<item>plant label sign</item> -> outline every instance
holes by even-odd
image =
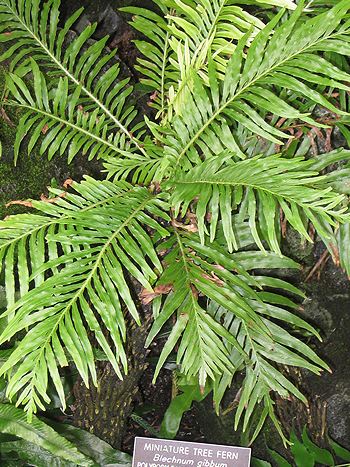
[[[247,448],[219,445],[156,439],[136,437],[135,441],[132,467],[176,467],[180,466],[207,467],[250,467],[251,448]]]

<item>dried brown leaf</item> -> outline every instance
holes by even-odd
[[[173,226],[180,229],[185,230],[189,232],[196,233],[198,232],[198,228],[196,224],[184,224],[179,222],[175,220],[173,220],[172,223]]]
[[[212,270],[211,275],[210,275],[203,273],[202,276],[203,277],[206,279],[207,279],[212,282],[213,282],[219,286],[221,286],[220,287],[225,285],[225,282],[220,279],[220,278],[215,275],[213,271]]]
[[[173,287],[172,284],[165,284],[163,285],[159,285],[155,287],[153,291],[150,291],[144,288],[141,292],[140,297],[143,304],[146,305],[150,304],[155,298],[161,295],[164,295],[169,294]]]
[[[9,126],[14,127],[16,126],[9,117],[6,112],[4,108],[1,108],[0,111],[1,118],[3,118],[3,119]]]
[[[226,268],[221,265],[217,264],[214,264],[213,267],[218,270],[222,271],[226,271]]]
[[[68,180],[67,178],[63,184],[63,187],[67,189],[68,187],[72,186],[72,185],[74,182],[75,181],[70,178],[68,178]]]
[[[190,285],[192,292],[192,293],[195,299],[198,299],[198,295],[199,295],[197,290],[193,284],[191,284],[191,287]]]
[[[49,198],[47,197],[43,194],[41,195],[40,200],[43,202],[50,203],[50,204],[54,203],[60,199],[65,197],[67,193],[65,191],[58,196],[53,198]]]
[[[331,243],[329,245],[332,251],[332,255],[334,263],[338,266],[340,265],[340,254],[339,250],[337,246]]]
[[[19,205],[27,207],[33,208],[33,205],[31,201],[27,200],[16,200],[8,202],[5,206],[8,207],[12,205]]]
[[[151,101],[155,101],[157,99],[158,95],[159,94],[157,90],[152,94],[151,93],[150,99]]]

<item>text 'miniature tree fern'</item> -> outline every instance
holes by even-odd
[[[15,158],[26,137],[29,153],[37,144],[50,158],[68,153],[69,162],[80,152],[103,161],[107,177],[101,182],[88,177],[80,183],[73,183],[66,192],[51,188],[51,200],[27,202],[35,211],[8,217],[0,223],[0,256],[3,263],[8,307],[2,316],[7,323],[0,337],[0,344],[16,338],[17,344],[0,372],[8,376],[7,395],[26,408],[29,417],[48,402],[48,383],[51,379],[65,408],[65,396],[58,369],[73,361],[86,385],[97,384],[93,347],[97,343],[120,377],[128,371],[125,347],[127,313],[139,324],[142,301],[153,304],[153,323],[146,345],[150,344],[167,323],[173,323],[154,375],[174,351],[180,373],[199,379],[200,386],[212,385],[217,409],[236,372],[243,371],[245,376],[236,414],[236,429],[241,419],[245,430],[257,404],[263,407],[254,438],[268,415],[280,430],[274,411],[274,395],[304,397],[284,375],[279,364],[306,368],[316,373],[329,367],[311,349],[292,333],[302,329],[318,337],[318,333],[292,310],[298,307],[288,296],[304,295],[292,285],[261,271],[298,265],[282,256],[280,248],[280,214],[303,237],[311,242],[308,226],[310,222],[334,253],[338,225],[348,222],[346,197],[333,189],[332,180],[319,173],[331,163],[349,158],[347,150],[326,154],[319,160],[285,156],[283,148],[290,135],[275,119],[282,116],[286,127],[296,121],[323,127],[314,121],[309,109],[316,104],[342,116],[328,89],[349,90],[350,75],[332,64],[332,54],[350,54],[350,0],[343,0],[321,14],[286,0],[263,3],[285,7],[266,24],[231,0],[156,0],[159,13],[129,6],[123,11],[133,14],[134,27],[149,37],[135,42],[142,55],[137,66],[151,95],[156,117],[151,121],[141,115],[132,103],[133,90],[127,80],[118,80],[119,64],[106,46],[107,38],[91,42],[96,25],[89,25],[78,37],[70,32],[82,11],[77,11],[64,25],[59,22],[59,0],[0,0],[0,39],[5,51],[0,59],[10,62],[5,105],[16,106],[21,114],[15,147]],[[268,154],[256,153],[244,142],[256,137],[273,145]]]

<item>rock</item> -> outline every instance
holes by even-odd
[[[342,147],[348,147],[347,141],[346,139],[338,127],[334,127],[332,134],[332,146],[334,149]]]
[[[316,329],[320,329],[323,337],[329,337],[334,329],[334,324],[332,315],[328,309],[320,304],[315,297],[305,299],[302,305],[303,309],[301,313],[301,317],[311,324],[313,324]]]
[[[128,67],[127,75],[136,75],[133,69],[138,53],[136,48],[132,41],[135,37],[135,32],[128,22],[130,15],[124,15],[118,11],[118,7],[129,5],[131,2],[116,2],[109,0],[99,0],[95,2],[86,2],[82,0],[72,0],[74,1],[62,0],[60,9],[61,13],[62,23],[66,21],[77,9],[84,6],[84,11],[78,20],[73,26],[73,30],[79,34],[89,25],[93,23],[97,23],[97,27],[92,39],[98,40],[106,36],[110,37],[107,46],[112,49],[117,48],[118,50],[117,58],[120,58],[123,65],[121,70],[125,75],[123,68]]]
[[[329,433],[330,437],[340,444],[349,448],[350,436],[350,384],[343,381],[335,387],[335,393],[327,399],[327,422],[329,429]]]
[[[83,12],[77,23],[74,25],[74,29],[77,33],[81,33],[90,23],[99,23],[94,36],[95,39],[99,39],[107,35],[113,35],[119,30],[125,28],[125,22],[115,7],[114,3],[112,7],[112,2],[100,0],[100,1],[89,3],[89,5],[85,7]],[[62,6],[63,18],[66,19],[76,10],[85,5],[85,2],[75,0],[72,2],[63,1]]]
[[[286,237],[282,239],[282,251],[284,255],[294,260],[299,263],[308,264],[312,261],[313,244],[304,238],[293,228],[288,224],[287,227]]]
[[[105,11],[103,18],[97,29],[96,33],[96,38],[101,38],[106,35],[110,35],[115,34],[121,32],[126,29],[127,25],[119,13],[114,9],[110,6],[108,6]]]
[[[350,448],[350,385],[349,376],[350,372],[349,343],[350,315],[349,311],[350,303],[350,283],[345,274],[329,260],[319,282],[315,280],[307,286],[311,289],[307,294],[310,300],[305,308],[305,319],[310,320],[319,327],[324,341],[317,344],[315,350],[331,367],[332,373],[325,372],[319,377],[308,372],[304,372],[304,386],[307,390],[309,400],[313,400],[318,397],[327,405],[327,423],[326,427],[330,435],[334,440],[348,449]]]

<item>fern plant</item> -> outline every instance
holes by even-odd
[[[270,274],[273,268],[297,268],[297,264],[282,255],[280,245],[280,214],[307,240],[312,241],[308,228],[310,222],[325,241],[334,237],[340,224],[349,222],[346,196],[332,187],[328,177],[319,173],[335,159],[332,154],[319,161],[285,156],[284,144],[290,136],[275,118],[282,117],[287,125],[296,121],[323,127],[302,109],[318,104],[339,115],[347,115],[322,91],[329,87],[347,91],[350,74],[334,65],[326,52],[348,55],[350,37],[349,0],[342,0],[319,15],[311,14],[302,1],[274,0],[244,2],[254,5],[262,15],[252,15],[232,0],[158,0],[159,14],[143,9],[129,7],[135,28],[151,37],[135,42],[142,56],[137,64],[156,110],[152,120],[142,115],[133,101],[133,88],[127,79],[118,79],[119,65],[114,52],[106,50],[107,38],[91,42],[96,25],[90,25],[77,37],[69,33],[82,12],[78,10],[64,25],[59,22],[59,0],[0,0],[0,40],[6,47],[1,59],[9,62],[6,105],[18,107],[21,115],[15,146],[15,159],[26,140],[29,152],[37,144],[49,158],[66,153],[70,162],[78,152],[103,160],[106,180],[91,179],[70,183],[66,190],[50,189],[53,198],[25,203],[35,211],[9,217],[1,221],[0,253],[5,273],[7,309],[2,316],[7,323],[0,337],[0,344],[17,338],[17,345],[0,369],[0,374],[8,377],[7,395],[26,409],[29,419],[48,402],[47,388],[50,377],[65,408],[59,370],[72,360],[86,385],[97,384],[92,337],[98,343],[120,378],[128,372],[125,348],[127,315],[140,324],[144,305],[152,303],[153,323],[146,343],[148,347],[165,325],[174,323],[155,370],[155,380],[166,359],[175,352],[178,368],[183,376],[197,378],[202,389],[212,384],[217,411],[225,391],[238,371],[245,374],[236,416],[236,429],[242,419],[245,430],[257,405],[262,407],[260,421],[254,433],[254,439],[268,416],[284,436],[274,412],[274,394],[307,400],[281,370],[280,364],[306,368],[318,374],[329,367],[310,348],[292,333],[301,328],[320,338],[319,334],[294,311],[299,307],[288,295],[304,296],[296,287]],[[284,7],[269,22],[261,20],[267,7]],[[270,150],[264,152],[252,143],[256,137]],[[350,158],[348,150],[337,151],[337,160]]]

